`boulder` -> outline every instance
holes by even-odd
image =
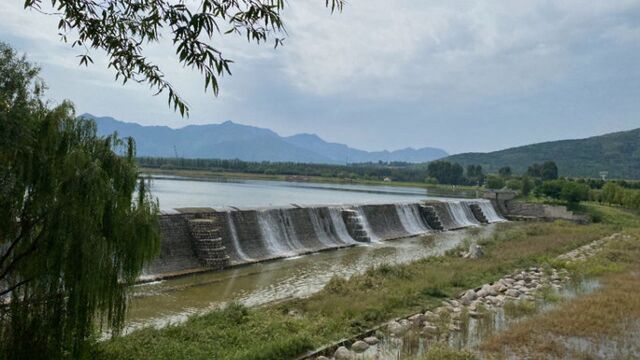
[[[438,334],[439,331],[437,327],[433,325],[430,324],[426,324],[422,329],[422,333],[427,335],[431,335]]]
[[[420,313],[418,314],[413,315],[407,319],[415,326],[417,326],[421,324],[426,319],[424,315],[425,314]]]
[[[351,350],[357,353],[361,353],[365,351],[369,348],[370,345],[364,341],[360,340],[357,340],[359,341],[354,342],[351,347]]]
[[[464,295],[460,298],[460,302],[464,305],[466,305],[468,306],[471,302],[477,298],[477,296],[474,290],[468,290],[468,291],[464,293]]]
[[[517,298],[520,294],[520,291],[519,291],[515,289],[510,289],[505,292],[505,294],[506,296],[513,297]]]
[[[352,351],[343,346],[341,346],[335,351],[334,356],[335,360],[350,360],[354,359],[354,355]]]
[[[363,339],[364,341],[365,342],[370,345],[374,345],[378,344],[380,340],[376,337],[375,336],[371,336]]]
[[[484,253],[481,246],[476,244],[471,244],[469,248],[469,258],[473,259],[477,259],[483,257],[484,255]]]
[[[439,320],[440,318],[438,315],[430,311],[426,311],[424,314],[426,320],[429,321],[434,322]]]

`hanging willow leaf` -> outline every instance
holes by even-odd
[[[198,7],[191,8],[182,1],[160,0],[47,0],[60,14],[58,29],[64,42],[73,39],[72,44],[105,51],[109,59],[109,67],[116,72],[116,79],[123,78],[124,82],[130,79],[147,83],[159,93],[167,92],[169,105],[179,111],[182,116],[188,116],[188,106],[157,66],[144,56],[144,45],[158,41],[161,28],[169,32],[178,58],[181,63],[200,72],[205,80],[205,92],[209,87],[217,97],[219,90],[217,78],[231,74],[228,66],[231,61],[223,56],[222,50],[214,45],[217,36],[228,34],[245,35],[247,41],[259,43],[274,39],[275,47],[283,45],[282,39],[277,36],[285,32],[282,14],[286,2],[282,0],[201,0]],[[342,10],[345,0],[325,0],[325,5],[333,12]],[[41,9],[42,0],[25,0],[25,8]],[[230,29],[223,33],[219,30],[223,24]],[[86,66],[89,61],[82,58],[81,63]]]

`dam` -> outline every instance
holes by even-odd
[[[504,221],[488,199],[431,199],[419,202],[399,202],[388,204],[368,204],[303,206],[295,205],[261,208],[184,208],[165,210],[159,219],[162,236],[160,257],[145,270],[142,280],[152,280],[198,272],[224,269],[236,266],[377,242]]]
[[[162,239],[160,257],[146,268],[140,284],[135,285],[125,332],[148,326],[161,326],[182,321],[191,315],[206,312],[231,302],[254,306],[290,298],[304,297],[320,290],[334,276],[346,277],[363,272],[373,266],[404,263],[442,254],[470,238],[477,239],[492,236],[496,228],[494,223],[505,221],[489,199],[439,197],[418,188],[403,188],[309,184],[264,184],[249,183],[237,184],[196,182],[171,179],[153,183],[162,208],[160,223]],[[316,205],[322,199],[327,200],[324,204]]]

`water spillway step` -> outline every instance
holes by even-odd
[[[480,223],[486,224],[489,222],[486,217],[481,208],[480,205],[476,204],[470,204],[469,207],[470,208],[473,215]]]
[[[431,228],[435,230],[444,230],[444,228],[436,210],[433,206],[420,205],[420,212],[424,220],[429,226]]]
[[[350,209],[343,209],[341,213],[343,219],[349,234],[355,241],[362,242],[371,242],[371,239],[369,235],[366,230],[361,217],[357,210]]]
[[[188,221],[193,245],[198,258],[204,266],[212,268],[221,269],[229,265],[229,257],[226,253],[226,249],[223,245],[222,239],[219,235],[220,231],[214,219],[192,219]]]

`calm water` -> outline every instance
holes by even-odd
[[[324,205],[407,202],[418,201],[437,196],[462,196],[470,197],[476,194],[454,190],[449,191],[438,189],[437,192],[420,188],[406,187],[329,184],[253,180],[213,181],[179,177],[162,176],[153,178],[151,188],[154,196],[158,197],[161,209],[167,209],[185,207],[253,207],[284,206],[292,204],[303,205],[313,205],[320,204]]]
[[[187,316],[217,308],[231,301],[237,301],[250,306],[254,306],[289,298],[307,296],[319,290],[335,275],[347,278],[376,265],[405,263],[426,257],[441,255],[447,250],[456,247],[464,238],[471,237],[476,239],[494,234],[497,223],[479,228],[439,233],[426,237],[414,237],[322,252],[314,254],[239,267],[222,271],[201,274],[149,284],[136,286],[128,318],[128,331],[144,326],[160,326],[185,320]]]

